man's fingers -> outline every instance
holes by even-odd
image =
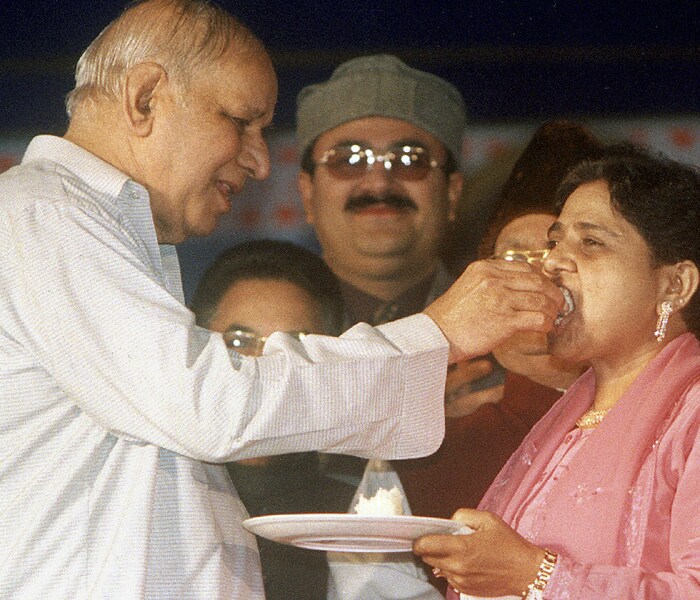
[[[536,331],[541,331],[541,327],[551,326],[558,315],[563,305],[556,302],[549,296],[534,292],[528,291],[512,291],[504,307],[507,310],[513,311],[513,313],[534,313],[543,317],[542,323],[535,323]]]
[[[483,263],[504,271],[509,271],[532,272],[532,268],[526,261],[508,261],[487,259],[483,261]]]
[[[453,364],[448,368],[447,377],[446,395],[456,390],[464,385],[475,381],[489,374],[493,369],[493,365],[489,359],[466,359]]]
[[[563,295],[556,285],[525,263],[509,263],[505,261],[482,260],[469,265],[464,273],[449,290],[424,310],[437,324],[450,342],[450,361],[454,362],[465,356],[472,356],[486,353],[519,331],[548,332],[552,327],[554,322],[565,303]]]
[[[487,260],[473,263],[475,272],[484,271],[481,275],[493,294],[516,292],[531,292],[537,295],[542,295],[550,299],[555,306],[559,309],[563,307],[565,303],[562,293],[555,284],[541,273],[532,269],[527,263],[520,262],[494,261]],[[499,286],[503,287],[499,290]]]
[[[508,280],[505,284],[506,288],[514,292],[522,291],[528,292],[548,298],[553,304],[560,308],[564,306],[565,302],[563,294],[554,283],[537,273],[527,273],[525,274],[518,274],[518,276]]]
[[[559,307],[563,307],[564,303],[563,295],[556,285],[539,271],[533,270],[531,266],[526,263],[517,261],[494,261],[488,260],[480,262],[488,264],[499,272],[501,276],[505,278],[507,287],[514,290],[529,291],[541,293],[547,296]]]
[[[506,286],[514,291],[528,291],[543,295],[549,299],[560,309],[564,306],[565,302],[562,292],[559,289],[553,282],[537,272],[526,272],[528,273],[519,272],[519,273],[510,273]]]

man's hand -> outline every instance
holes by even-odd
[[[549,332],[565,300],[557,286],[526,263],[487,259],[471,263],[460,277],[450,288],[423,311],[436,322],[450,343],[450,362],[487,353],[518,331]]]

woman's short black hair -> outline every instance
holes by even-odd
[[[562,183],[557,194],[558,204],[560,208],[572,192],[583,184],[596,181],[604,181],[608,187],[612,207],[636,228],[647,244],[653,261],[658,265],[674,264],[687,259],[700,268],[700,173],[696,167],[682,164],[662,155],[628,143],[608,146],[599,160],[584,162],[573,170]],[[689,303],[681,312],[687,326],[696,336],[700,334],[700,294],[696,293]]]
[[[190,306],[196,317],[197,324],[203,327],[208,327],[223,297],[231,286],[238,281],[249,279],[269,279],[286,281],[298,286],[319,302],[323,312],[324,333],[331,335],[338,335],[343,332],[344,312],[338,281],[333,273],[320,256],[309,250],[290,242],[278,240],[260,239],[241,243],[221,253],[203,275],[193,296]]]

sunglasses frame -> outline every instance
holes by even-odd
[[[314,166],[326,166],[332,176],[344,180],[351,180],[361,177],[371,170],[376,163],[383,166],[386,172],[404,181],[420,181],[426,178],[432,169],[440,167],[438,161],[430,157],[429,150],[422,146],[413,144],[398,144],[379,154],[371,147],[355,143],[340,144],[325,151]],[[412,155],[424,155],[428,161],[428,165],[418,165],[414,162],[407,163],[403,160],[407,157],[410,162]],[[332,163],[333,158],[341,151],[350,151],[348,158],[338,163]]]

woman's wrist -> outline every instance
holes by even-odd
[[[521,595],[524,600],[542,600],[544,591],[550,579],[556,565],[558,556],[556,553],[544,548],[544,555],[539,565],[538,570],[533,581],[525,588]]]

